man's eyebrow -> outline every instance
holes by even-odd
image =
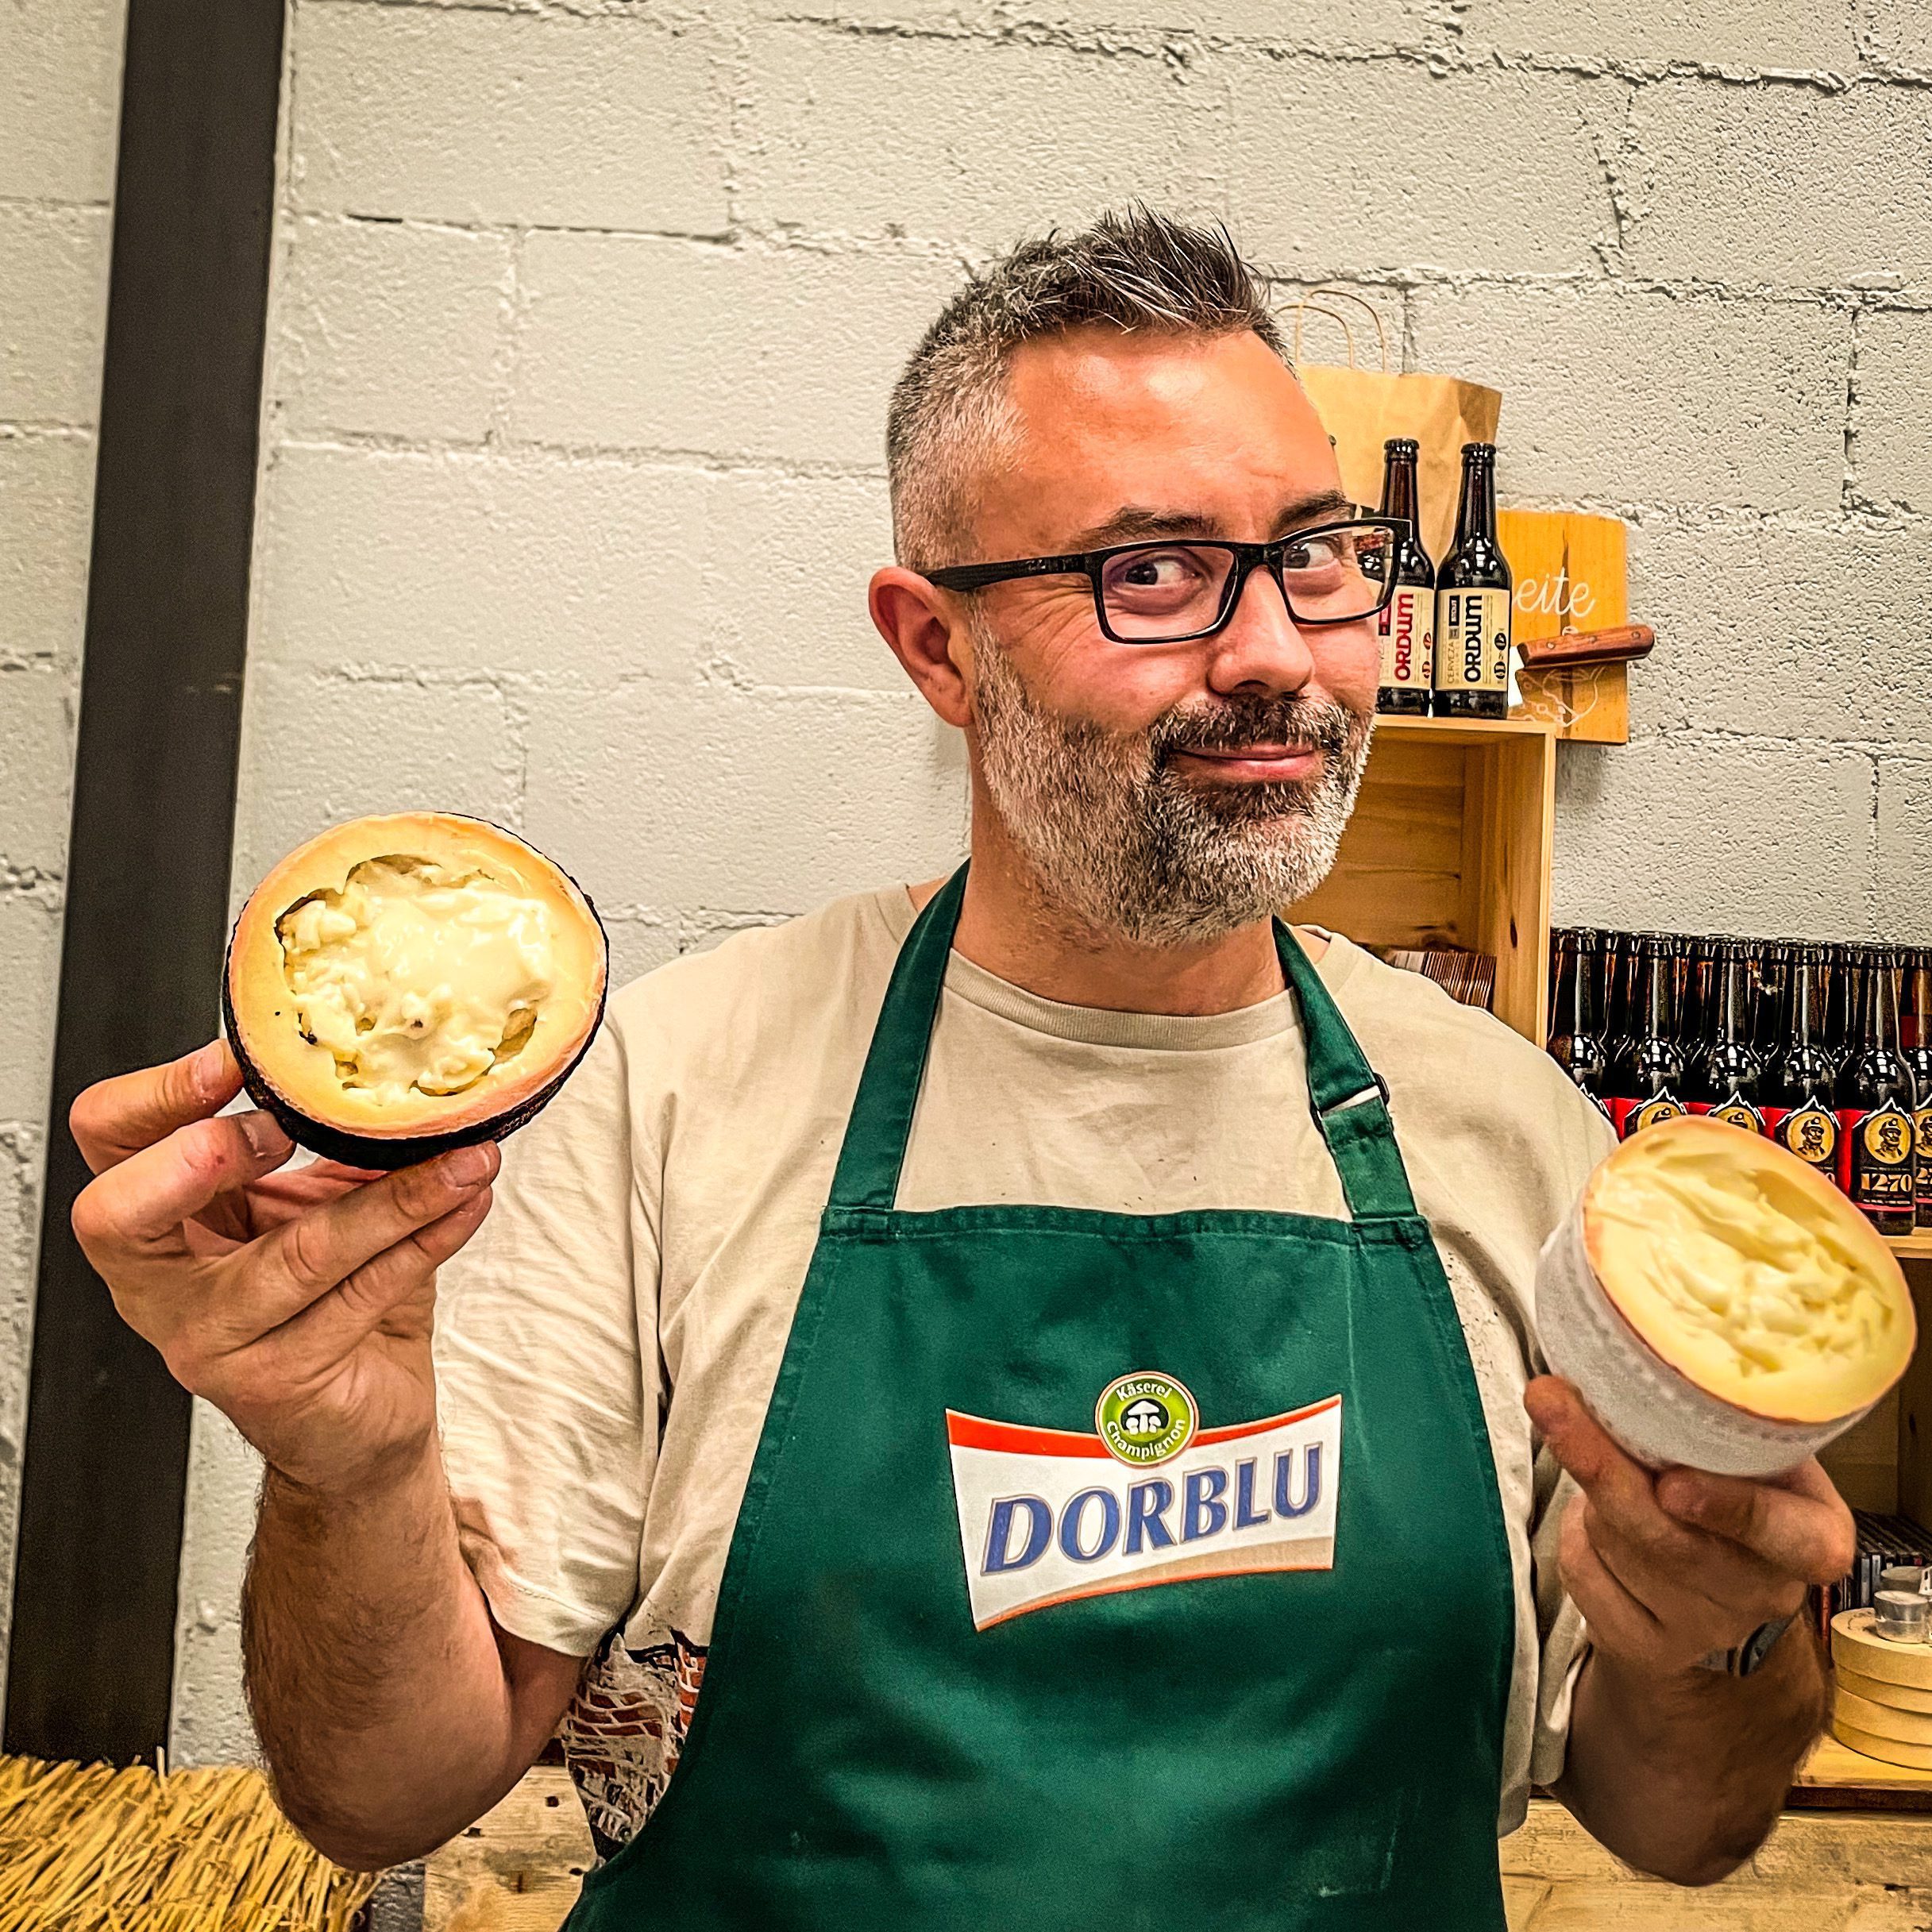
[[[1069,553],[1109,547],[1114,544],[1167,538],[1209,538],[1224,535],[1215,520],[1201,511],[1128,505],[1099,523],[1074,534],[1066,542]],[[1338,489],[1314,493],[1286,506],[1276,519],[1274,534],[1278,535],[1316,521],[1350,514],[1355,509],[1352,500]]]

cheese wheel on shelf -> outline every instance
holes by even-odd
[[[1918,1691],[1932,1691],[1932,1645],[1898,1643],[1877,1635],[1872,1628],[1873,1614],[1868,1608],[1839,1612],[1832,1620],[1831,1652],[1834,1666],[1885,1683],[1902,1685]]]
[[[1848,1749],[1884,1762],[1932,1771],[1932,1745],[1919,1745],[1888,1738],[1861,1730],[1834,1717],[1832,1725],[1833,1735]]]
[[[1843,1725],[1891,1741],[1932,1749],[1932,1715],[1900,1710],[1850,1692],[1841,1684],[1834,1689],[1834,1729]]]
[[[1932,1718],[1932,1690],[1914,1687],[1865,1676],[1849,1666],[1838,1665],[1834,1672],[1836,1688],[1903,1712],[1920,1713]]]

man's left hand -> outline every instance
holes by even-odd
[[[1856,1552],[1853,1517],[1815,1458],[1776,1478],[1750,1481],[1675,1467],[1655,1475],[1621,1449],[1589,1412],[1572,1384],[1552,1375],[1530,1382],[1525,1406],[1556,1458],[1583,1491],[1562,1525],[1560,1563],[1564,1584],[1586,1619],[1594,1648],[1642,1672],[1675,1676],[1710,1653],[1737,1647],[1765,1622],[1799,1610],[1808,1584],[1832,1583],[1850,1569]]]

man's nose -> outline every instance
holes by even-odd
[[[1315,665],[1308,640],[1291,618],[1282,585],[1265,566],[1251,571],[1227,626],[1214,639],[1208,677],[1211,687],[1219,693],[1299,692],[1311,679]]]

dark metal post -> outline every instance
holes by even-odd
[[[180,1054],[211,1035],[226,914],[248,601],[283,24],[283,0],[129,0],[81,708],[4,1739],[9,1752],[124,1762],[149,1756],[168,1733],[190,1409],[156,1355],[123,1326],[70,1232],[70,1207],[87,1176],[64,1125],[74,1095],[97,1078]]]

